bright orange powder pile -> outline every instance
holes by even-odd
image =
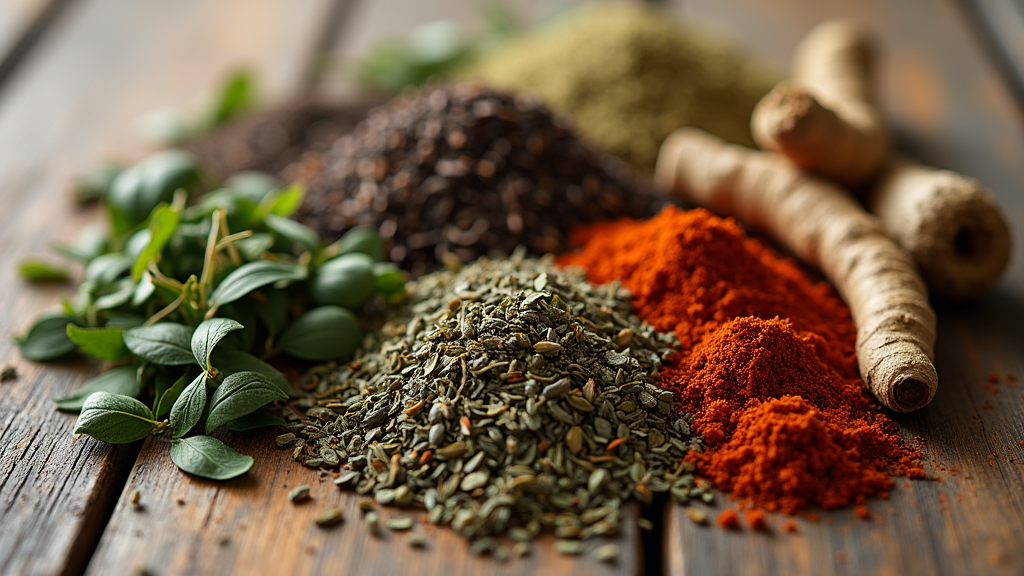
[[[694,415],[693,429],[703,436],[708,450],[688,456],[699,466],[700,473],[737,498],[764,509],[793,513],[811,506],[834,508],[863,502],[867,497],[887,491],[893,483],[889,474],[921,476],[920,453],[905,444],[896,427],[866,394],[857,375],[854,326],[847,309],[827,284],[813,281],[796,265],[745,234],[734,221],[721,219],[704,210],[685,211],[669,207],[650,221],[623,220],[589,226],[576,232],[575,240],[585,245],[581,252],[561,257],[560,264],[584,266],[590,280],[598,284],[618,279],[633,292],[637,313],[658,329],[675,331],[681,343],[680,354],[662,372],[661,386],[674,391],[683,410]]]

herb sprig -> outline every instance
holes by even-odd
[[[41,317],[16,340],[25,358],[38,361],[55,360],[77,350],[113,366],[68,396],[55,399],[58,410],[81,412],[74,431],[110,443],[129,443],[151,436],[169,439],[172,462],[188,473],[220,481],[248,472],[254,462],[209,435],[221,427],[236,431],[285,424],[268,406],[289,397],[287,378],[265,361],[283,352],[302,359],[323,361],[346,358],[358,347],[363,337],[355,312],[375,294],[397,299],[404,291],[405,275],[391,264],[382,263],[382,241],[373,229],[353,229],[337,242],[326,246],[315,231],[289,218],[303,200],[301,186],[281,187],[270,175],[242,172],[189,206],[189,196],[204,187],[204,177],[195,158],[186,152],[171,150],[156,154],[112,177],[101,191],[112,232],[101,237],[91,230],[76,245],[59,247],[57,252],[86,266],[76,299],[63,301],[62,311]],[[35,267],[21,267],[26,280],[44,280],[56,277]]]

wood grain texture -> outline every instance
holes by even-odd
[[[569,575],[598,574],[634,574],[640,571],[635,509],[631,510],[621,539],[613,540],[621,546],[621,556],[616,564],[598,564],[589,553],[597,544],[592,542],[584,556],[574,558],[556,554],[549,538],[534,544],[532,553],[524,558],[513,557],[504,562],[468,554],[466,543],[453,531],[418,522],[413,530],[430,540],[425,550],[408,546],[406,533],[388,531],[383,525],[388,517],[399,516],[425,517],[422,511],[377,507],[381,517],[380,537],[371,535],[358,509],[359,495],[338,488],[329,474],[302,467],[291,458],[290,451],[274,448],[274,432],[247,434],[232,434],[221,437],[233,448],[256,459],[252,470],[243,477],[222,484],[195,478],[178,471],[169,460],[167,443],[152,439],[144,447],[87,574],[98,576],[148,568],[161,575],[210,575],[341,574],[378,575],[405,574],[451,576],[475,574],[518,575],[547,573]],[[320,528],[313,521],[321,512],[339,505],[345,509],[345,522],[332,528]],[[286,499],[290,489],[302,485],[310,485],[312,499],[295,505]],[[143,509],[135,510],[130,502],[132,492],[139,491]]]
[[[904,3],[866,2],[857,4],[792,0],[770,7],[747,1],[706,2],[702,0],[675,4],[690,20],[716,27],[782,68],[801,36],[823,18],[851,15],[873,28],[883,45],[883,109],[896,127],[900,147],[926,162],[972,175],[992,190],[1008,212],[1015,235],[1015,257],[1003,285],[977,302],[962,304],[937,303],[939,332],[935,360],[941,383],[934,403],[914,414],[894,416],[907,438],[922,437],[927,468],[940,481],[898,481],[888,501],[871,501],[872,521],[858,520],[850,510],[823,513],[817,523],[797,518],[799,533],[790,535],[780,530],[785,517],[770,515],[770,534],[697,527],[673,506],[667,517],[665,558],[670,574],[974,574],[1019,574],[1024,572],[1024,550],[1019,546],[1024,529],[1024,390],[1020,381],[1024,373],[1024,327],[1024,280],[1020,230],[1024,230],[1024,201],[1017,192],[1024,181],[1024,136],[1013,101],[951,2],[932,5],[927,10]]]
[[[66,192],[72,177],[108,155],[136,158],[145,151],[133,132],[138,114],[163,104],[192,105],[207,101],[218,80],[235,65],[251,62],[256,68],[268,98],[279,97],[296,85],[313,43],[300,32],[314,26],[328,2],[321,0],[262,2],[258,8],[245,0],[211,3],[197,1],[153,2],[93,0],[72,5],[27,61],[31,64],[9,80],[0,103],[0,298],[0,365],[14,364],[22,375],[16,381],[0,384],[0,558],[0,574],[81,574],[137,453],[137,447],[112,448],[90,439],[72,440],[74,416],[55,412],[50,398],[66,394],[97,372],[99,366],[81,361],[44,366],[23,361],[7,335],[24,329],[43,308],[54,306],[71,287],[34,288],[19,280],[13,272],[16,262],[28,255],[46,254],[48,242],[73,239],[84,224],[98,221],[98,212],[75,209]]]

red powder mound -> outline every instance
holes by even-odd
[[[716,525],[726,529],[735,530],[739,529],[739,514],[733,509],[727,509],[720,513],[716,519]]]
[[[669,206],[649,221],[623,220],[595,224],[577,229],[571,237],[574,242],[586,245],[581,252],[562,256],[558,263],[585,267],[589,280],[599,284],[618,279],[632,292],[638,315],[661,331],[674,331],[685,351],[722,323],[737,317],[752,316],[769,319],[777,316],[790,319],[797,330],[815,333],[823,337],[815,342],[819,354],[838,370],[853,376],[859,374],[855,358],[856,331],[848,310],[827,283],[810,281],[807,276],[792,260],[783,258],[757,240],[748,237],[734,220],[720,218],[703,209],[683,211]]]
[[[735,497],[768,510],[793,513],[811,506],[829,509],[862,502],[868,497],[887,491],[893,484],[890,474],[923,476],[919,453],[907,446],[894,424],[876,409],[857,381],[844,378],[817,357],[812,337],[795,332],[788,321],[747,318],[726,322],[691,351],[681,363],[664,368],[662,383],[675,389],[683,410],[694,415],[693,430],[703,436],[708,448],[704,453],[691,453],[687,459],[697,464],[701,474]]]
[[[734,497],[758,508],[793,513],[809,507],[834,508],[864,502],[870,495],[885,495],[892,484],[890,474],[923,477],[919,451],[907,446],[896,427],[864,391],[855,360],[856,331],[847,308],[826,283],[812,281],[792,260],[784,259],[763,244],[746,236],[733,220],[719,218],[706,211],[668,208],[650,221],[623,220],[590,226],[576,232],[573,240],[586,243],[581,252],[560,258],[561,265],[583,265],[591,282],[602,283],[618,279],[633,292],[637,314],[660,330],[673,330],[681,342],[680,354],[662,369],[661,386],[674,391],[682,409],[694,416],[693,430],[703,436],[708,450],[688,456],[702,475]],[[723,513],[718,522],[736,521]]]

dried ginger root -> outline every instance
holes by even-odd
[[[819,25],[799,44],[794,61],[794,80],[780,83],[759,102],[752,115],[751,126],[754,139],[763,149],[781,152],[802,168],[844,184],[854,186],[864,184],[880,171],[890,152],[890,138],[874,100],[873,74],[875,47],[867,33],[856,24],[843,20],[832,20]]]
[[[663,145],[655,174],[657,184],[683,199],[722,214],[734,215],[752,227],[769,233],[802,260],[822,270],[848,304],[857,328],[857,353],[860,372],[869,390],[887,407],[905,413],[923,407],[934,397],[938,378],[932,362],[936,317],[928,301],[926,286],[909,255],[890,239],[878,218],[867,213],[850,195],[835,185],[805,174],[782,156],[726,144],[722,140],[698,130],[688,128],[675,131]]]
[[[1012,242],[1008,225],[995,199],[977,181],[953,172],[919,165],[905,159],[895,159],[888,166],[876,183],[863,197],[866,208],[880,218],[887,231],[916,261],[933,294],[952,299],[976,297],[990,289],[999,281],[1009,262]]]
[[[796,82],[780,84],[757,105],[751,122],[754,139],[765,149],[781,151],[799,166],[848,185],[860,185],[882,173],[862,198],[870,212],[878,215],[889,234],[912,255],[933,294],[950,299],[973,298],[996,285],[1009,263],[1011,242],[1007,221],[993,196],[972,179],[950,172],[913,164],[905,160],[888,160],[889,138],[874,100],[873,65],[875,48],[868,34],[851,21],[833,20],[819,25],[799,44],[794,64]]]

